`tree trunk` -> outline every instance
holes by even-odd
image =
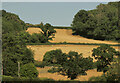
[[[20,77],[20,62],[18,62],[18,77]]]

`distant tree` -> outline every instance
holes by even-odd
[[[101,47],[95,48],[91,51],[93,52],[92,55],[97,61],[97,71],[103,71],[104,75],[105,73],[109,68],[109,65],[110,67],[112,60],[113,62],[113,55],[116,55],[117,51],[116,53],[116,50],[108,45],[102,45],[100,46]]]
[[[42,31],[41,33],[47,38],[47,42],[48,40],[52,40],[53,37],[54,39],[55,34],[54,33],[56,32],[53,27],[54,26],[52,26],[48,23],[47,22],[44,26],[43,23],[42,24],[41,22],[40,27]]]
[[[43,22],[41,22],[39,26],[41,28],[45,27],[44,26]]]

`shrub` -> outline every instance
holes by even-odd
[[[26,64],[22,66],[20,71],[20,75],[23,77],[36,78],[38,76],[38,72],[36,68],[33,63],[29,63],[27,64]]]
[[[44,56],[43,61],[47,62],[46,63],[46,65],[55,64],[59,63],[58,60],[59,58],[60,60],[60,56],[64,55],[63,54],[61,50],[59,49],[55,50],[54,50],[46,52]]]

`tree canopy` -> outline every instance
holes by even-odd
[[[118,4],[120,3],[116,2],[110,2],[107,4],[102,4],[98,5],[96,9],[91,10],[87,11],[85,10],[81,10],[75,15],[73,20],[72,25],[73,34],[78,35],[84,36],[84,37],[96,39],[103,40],[108,40],[119,41],[120,37],[120,27],[118,27]]]
[[[21,73],[17,71],[22,68],[20,67],[23,66],[29,63],[34,63],[34,60],[32,51],[27,48],[25,44],[26,42],[25,38],[22,33],[23,32],[25,32],[26,28],[26,24],[21,20],[20,20],[18,16],[14,14],[6,12],[5,10],[2,10],[2,24],[3,22],[2,29],[2,56],[3,62],[2,60],[3,64],[3,75],[12,76],[14,77],[19,76],[18,73]],[[32,68],[36,71],[33,71],[33,73],[36,73],[37,71],[35,67]],[[24,73],[22,73],[22,77],[23,76],[27,73],[28,74],[30,73],[28,72]],[[31,76],[36,77],[37,77],[37,73],[36,76],[33,76],[31,73]],[[18,69],[18,62],[20,66]],[[22,35],[22,36],[20,35],[21,33]],[[30,70],[25,70],[28,71]]]
[[[86,72],[85,71],[89,70],[87,69],[92,69],[93,67],[93,59],[89,57],[85,58],[81,55],[83,54],[78,54],[77,52],[71,51],[67,54],[65,53],[61,53],[63,52],[59,49],[55,49],[57,50],[48,51],[44,56],[43,60],[46,64],[47,65],[53,65],[53,69],[52,69],[48,71],[55,72],[59,72],[60,74],[68,76],[68,78],[70,78],[72,80],[76,78],[77,78],[78,75],[86,75]]]
[[[93,51],[92,55],[97,61],[97,71],[103,71],[104,73],[108,70],[110,65],[111,65],[111,62],[113,62],[113,56],[118,55],[117,53],[118,53],[116,50],[108,45],[101,45],[100,47],[92,49],[94,50],[91,51]]]

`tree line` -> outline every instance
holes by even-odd
[[[79,35],[84,37],[96,39],[101,40],[106,40],[119,41],[120,39],[120,27],[118,25],[118,20],[119,20],[118,16],[119,12],[118,13],[119,2],[110,2],[107,4],[101,4],[96,7],[96,9],[91,10],[87,11],[85,10],[81,10],[75,15],[71,25],[72,25],[73,34],[75,35]]]

